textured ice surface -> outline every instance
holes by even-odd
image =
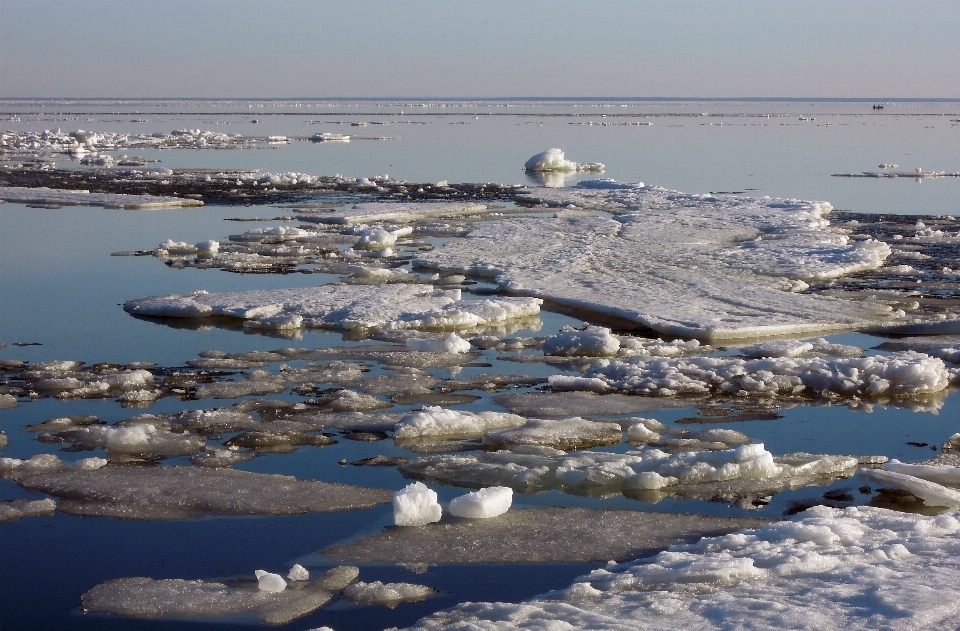
[[[490,430],[521,426],[526,422],[526,418],[512,414],[492,411],[475,412],[447,409],[428,405],[422,410],[405,415],[396,426],[393,438],[399,442],[418,440],[428,438],[453,438],[479,436]]]
[[[202,201],[190,198],[104,193],[94,193],[84,190],[66,190],[43,188],[32,188],[0,186],[0,200],[21,203],[96,206],[107,208],[130,209],[148,209],[204,206]]]
[[[765,520],[619,510],[595,510],[567,507],[518,508],[491,520],[447,521],[414,529],[388,529],[377,535],[325,550],[324,555],[336,561],[371,563],[526,563],[626,561],[653,554],[676,542],[695,542],[701,537],[728,533],[741,528],[761,526]]]
[[[616,213],[613,218],[591,217],[521,218],[480,225],[465,237],[415,257],[420,266],[490,277],[510,292],[547,298],[587,313],[599,313],[650,327],[659,332],[708,340],[727,340],[869,327],[899,322],[889,306],[786,292],[786,281],[831,278],[880,266],[891,250],[878,241],[851,241],[843,230],[831,227],[826,219],[830,204],[776,199],[689,195],[659,188],[614,184],[599,186],[590,183],[563,190],[537,189],[535,199],[557,206],[573,205]]]
[[[797,394],[827,394],[873,398],[906,397],[927,395],[944,391],[959,374],[955,369],[948,369],[942,360],[921,353],[903,351],[890,354],[866,357],[822,358],[777,357],[758,359],[745,359],[733,357],[706,357],[662,358],[639,356],[621,361],[599,360],[580,376],[552,376],[549,380],[554,390],[581,390],[662,396],[717,393],[770,396]]]
[[[325,285],[319,287],[210,294],[205,292],[179,295],[148,297],[130,301],[124,304],[124,310],[135,315],[192,318],[214,316],[226,316],[246,320],[245,324],[268,328],[301,327],[353,329],[466,329],[538,315],[541,301],[534,298],[501,298],[482,300],[461,300],[459,289],[437,291],[417,285],[383,285],[375,289],[359,286]]]
[[[601,395],[591,392],[575,391],[565,392],[526,392],[495,395],[494,400],[512,412],[527,417],[554,418],[569,414],[585,416],[626,414],[648,412],[665,408],[691,405],[689,400],[638,397],[619,394],[607,394]]]
[[[258,570],[254,572],[258,582],[258,590],[266,592],[275,593],[284,591],[287,587],[287,583],[280,575],[268,572],[264,570]]]
[[[623,437],[622,427],[617,423],[595,422],[576,417],[567,419],[557,420],[535,419],[518,428],[489,432],[484,435],[483,444],[500,449],[523,445],[532,445],[548,447],[565,451],[615,444],[621,442]]]
[[[59,509],[70,514],[104,516],[137,519],[179,519],[209,515],[278,515],[336,511],[367,508],[390,501],[390,492],[350,485],[297,479],[287,476],[222,469],[174,466],[126,467],[107,467],[94,471],[58,471],[34,473],[21,469],[6,475],[25,488],[59,497]]]
[[[465,353],[471,351],[471,344],[454,333],[450,333],[445,337],[441,339],[412,337],[407,339],[406,346],[412,349],[432,352]]]
[[[379,221],[408,222],[426,218],[465,215],[480,213],[486,211],[487,205],[469,202],[437,202],[415,203],[367,202],[357,204],[348,209],[339,209],[328,213],[302,218],[320,223],[343,224],[349,225],[375,222]]]
[[[462,518],[477,519],[486,519],[499,516],[507,512],[512,504],[513,489],[507,487],[489,487],[457,497],[451,500],[448,509],[451,515]]]
[[[954,509],[960,507],[960,490],[946,487],[938,483],[907,473],[902,473],[903,467],[895,467],[891,470],[865,470],[860,473],[862,477],[887,487],[897,488],[906,491],[923,500],[926,505],[946,507]]]
[[[0,501],[0,523],[26,517],[43,516],[53,515],[56,510],[56,502],[52,499],[47,498],[40,500],[4,500]]]
[[[566,159],[562,149],[552,148],[537,154],[528,159],[524,167],[526,171],[541,172],[602,172],[605,168],[603,164],[599,163],[577,163]]]
[[[543,344],[543,352],[547,355],[572,356],[615,356],[620,349],[620,341],[618,337],[614,336],[608,328],[590,326],[583,330],[574,330],[564,331],[545,340]]]
[[[154,619],[159,618],[221,617],[248,614],[257,615],[262,622],[274,625],[286,624],[310,614],[326,605],[345,587],[356,580],[359,572],[356,567],[343,566],[332,569],[315,581],[286,589],[285,581],[279,575],[257,570],[257,580],[195,580],[169,579],[157,580],[141,577],[121,578],[101,583],[81,596],[84,611],[104,613],[130,618]],[[264,579],[279,589],[263,589]]]
[[[288,578],[292,581],[304,581],[309,580],[309,571],[300,564],[295,564],[290,570],[288,574]]]
[[[569,589],[519,603],[467,603],[421,620],[413,629],[473,631],[562,629],[651,630],[669,628],[699,631],[762,629],[941,629],[955,628],[960,611],[954,587],[960,579],[960,523],[956,514],[927,517],[864,507],[837,509],[818,507],[806,511],[800,519],[674,547],[650,559],[591,572]]]
[[[98,426],[80,428],[68,435],[76,444],[91,448],[103,448],[110,454],[163,456],[180,456],[198,453],[204,449],[205,443],[202,438],[160,429],[153,425],[135,425],[124,427]]]
[[[362,605],[377,604],[385,607],[392,608],[403,602],[416,602],[424,600],[430,596],[439,593],[435,589],[423,585],[407,583],[389,583],[385,584],[379,581],[368,583],[362,581],[346,586],[343,591],[343,596],[355,603]]]
[[[442,509],[437,500],[437,493],[420,482],[414,482],[393,494],[393,507],[394,521],[397,526],[422,526],[426,524],[440,521]]]

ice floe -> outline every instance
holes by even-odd
[[[457,497],[451,500],[448,509],[451,515],[458,517],[470,519],[487,519],[499,516],[507,512],[512,504],[513,489],[507,487],[489,487]]]
[[[601,172],[606,168],[602,163],[577,163],[566,159],[563,150],[556,148],[552,148],[537,154],[528,159],[524,166],[526,171],[537,172]]]
[[[56,510],[56,503],[53,499],[48,498],[39,500],[4,500],[0,501],[0,523],[28,517],[45,516],[53,515]]]
[[[372,292],[364,287],[332,285],[318,287],[211,294],[203,291],[187,294],[141,298],[124,303],[124,310],[134,315],[188,318],[226,316],[245,320],[245,326],[261,328],[283,328],[287,327],[361,329],[468,329],[538,315],[540,308],[540,298],[500,298],[481,300],[462,300],[460,289],[438,290],[412,285],[385,285]]]
[[[337,209],[327,213],[299,216],[299,220],[321,223],[351,225],[378,222],[409,222],[429,218],[478,214],[487,211],[487,205],[471,202],[430,202],[410,203],[388,202],[363,202],[346,209]]]
[[[344,597],[357,604],[363,605],[376,604],[392,609],[402,602],[419,602],[439,592],[428,586],[409,583],[384,583],[377,581],[366,583],[362,581],[346,586],[343,591]]]
[[[403,416],[397,425],[394,434],[394,440],[400,443],[433,439],[473,437],[480,436],[491,430],[518,427],[526,423],[528,419],[512,414],[493,411],[473,412],[439,408],[441,407],[428,406],[423,409]]]
[[[572,356],[614,356],[620,349],[621,343],[619,338],[611,334],[611,330],[605,327],[588,326],[583,330],[569,330],[550,337],[545,340],[543,346],[543,352],[547,355]]]
[[[621,426],[617,423],[591,421],[576,417],[559,420],[532,419],[522,426],[514,429],[487,432],[483,439],[484,444],[492,448],[505,449],[525,445],[539,446],[568,451],[606,445],[616,444],[622,441],[623,435]]]
[[[66,206],[97,206],[107,208],[144,210],[150,209],[188,207],[199,207],[205,205],[200,200],[189,198],[111,193],[92,193],[86,190],[69,190],[0,186],[0,200],[28,204],[48,204]]]
[[[571,588],[519,603],[466,603],[428,617],[411,627],[423,631],[570,628],[652,630],[666,627],[699,630],[772,628],[811,629],[926,629],[954,627],[960,608],[955,599],[945,596],[944,587],[960,581],[960,522],[957,514],[928,517],[865,507],[838,509],[816,507],[805,512],[802,518],[672,548],[651,558],[598,570],[577,579]]]
[[[783,282],[833,278],[879,267],[890,253],[888,245],[874,240],[851,240],[844,229],[831,226],[826,218],[831,206],[823,202],[685,194],[654,187],[600,181],[557,191],[538,188],[529,200],[557,206],[571,205],[613,213],[614,217],[560,216],[553,218],[516,218],[478,225],[467,236],[416,256],[415,264],[448,272],[491,277],[507,291],[549,299],[573,310],[610,316],[664,333],[708,340],[730,340],[873,327],[902,322],[902,317],[887,305],[783,291]]]

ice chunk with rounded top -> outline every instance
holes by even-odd
[[[276,593],[284,591],[287,587],[287,583],[280,575],[268,572],[264,570],[256,570],[255,575],[258,581],[258,586],[261,591]]]
[[[556,148],[551,148],[529,158],[525,165],[525,170],[535,172],[578,172],[582,171],[593,172],[603,171],[605,167],[602,163],[577,163],[566,159],[563,150]]]
[[[428,338],[421,338],[411,337],[406,340],[406,346],[414,350],[433,352],[441,352],[462,354],[471,351],[471,344],[455,333],[451,333],[442,339]]]
[[[437,493],[420,482],[415,482],[394,493],[393,500],[394,523],[399,526],[420,526],[439,521],[443,510],[438,502]]]
[[[527,421],[524,417],[507,413],[492,411],[485,411],[477,413],[467,411],[447,409],[435,406],[427,406],[420,410],[403,416],[395,428],[394,439],[398,441],[407,441],[428,438],[479,436],[490,430],[522,426]]]
[[[292,581],[305,581],[309,580],[310,575],[308,570],[299,564],[295,564],[290,570],[288,574],[288,578]]]
[[[543,351],[545,355],[570,356],[609,356],[616,355],[621,346],[620,339],[612,334],[610,328],[594,326],[588,326],[583,330],[573,330],[563,331],[544,340]]]
[[[485,519],[502,515],[508,511],[512,503],[513,490],[508,487],[499,486],[484,488],[453,499],[449,505],[449,511],[453,516],[472,519]]]

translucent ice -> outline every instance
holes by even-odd
[[[258,581],[258,586],[261,591],[270,592],[281,592],[285,590],[287,585],[285,580],[279,575],[262,570],[256,570],[255,575]]]

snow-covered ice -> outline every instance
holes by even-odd
[[[406,342],[407,347],[417,350],[433,352],[464,353],[471,351],[471,346],[469,342],[461,338],[455,333],[451,333],[442,339],[409,337]]]
[[[366,583],[361,581],[344,587],[343,596],[359,605],[377,604],[385,607],[392,608],[403,602],[416,602],[424,600],[430,596],[439,593],[435,589],[423,585],[408,583],[384,583],[377,581]]]
[[[437,493],[420,482],[414,482],[393,494],[393,507],[394,523],[398,526],[420,526],[439,521],[441,517],[442,509],[437,500]]]
[[[539,172],[602,172],[606,166],[600,163],[577,163],[566,159],[563,150],[556,148],[552,148],[537,154],[528,159],[524,166],[526,171]]]
[[[398,442],[421,441],[427,439],[458,438],[480,436],[488,431],[522,426],[528,421],[524,417],[508,413],[493,411],[473,412],[462,410],[447,409],[428,405],[424,409],[407,414],[397,423],[393,438]]]
[[[280,575],[268,572],[264,570],[258,570],[254,572],[258,582],[258,588],[262,591],[274,593],[283,591],[287,588],[287,583]]]
[[[620,339],[612,334],[610,328],[589,326],[582,330],[571,330],[563,331],[546,339],[543,345],[543,352],[547,355],[570,356],[612,356],[617,354],[621,345]]]
[[[506,487],[487,487],[455,498],[449,503],[448,510],[453,516],[471,519],[486,519],[499,516],[507,512],[512,504],[513,489]]]
[[[487,209],[487,205],[471,202],[432,202],[408,203],[386,202],[364,202],[353,205],[350,209],[338,209],[328,213],[298,217],[302,220],[322,223],[351,225],[378,222],[409,222],[427,218],[467,215],[482,213]]]
[[[107,193],[92,193],[86,190],[64,190],[39,187],[35,188],[0,186],[0,200],[28,204],[51,204],[67,206],[95,206],[107,208],[144,210],[151,209],[189,207],[199,207],[205,205],[200,200],[189,198]]]

